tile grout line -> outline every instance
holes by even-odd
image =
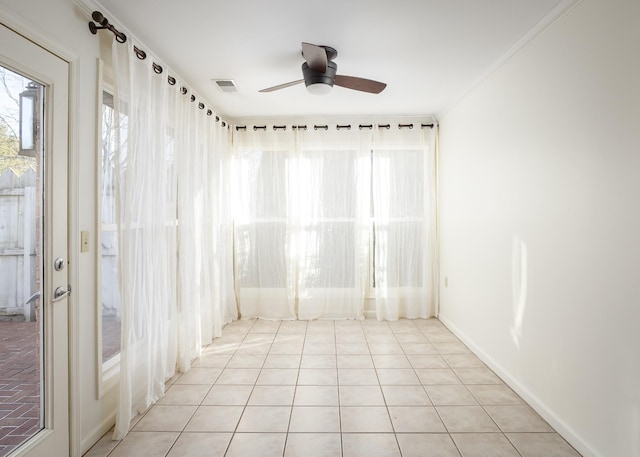
[[[184,434],[187,427],[197,412],[203,404],[204,401],[211,391],[215,385],[220,376],[224,371],[229,364],[233,357],[233,355],[231,355],[220,371],[211,384],[209,388],[196,407],[196,408],[174,442],[165,455],[165,457],[169,455],[176,444],[183,434]],[[215,337],[210,343],[204,347],[207,347],[215,341]],[[201,353],[198,358],[202,358],[202,350]],[[171,387],[173,388],[176,384],[174,382]],[[192,365],[191,368],[195,368]],[[246,339],[246,333],[245,336]],[[226,448],[225,451],[226,454]]]
[[[440,412],[433,401],[426,388],[425,387],[425,392],[426,392],[434,407],[436,413],[443,424],[447,433],[447,435],[453,444],[458,453],[462,456],[462,451],[456,442],[453,438],[449,429],[444,421],[441,416]],[[454,374],[462,384],[462,380],[461,380],[456,372],[450,367],[449,363],[442,355],[438,349],[434,345],[434,347],[438,353],[442,358],[449,368]],[[425,332],[421,330],[428,342],[433,346],[433,342],[431,340]]]
[[[443,358],[451,370],[458,379],[460,381],[461,385],[465,387],[466,391],[477,401],[478,405],[496,427],[499,433],[511,444],[514,450],[522,457],[522,455],[518,449],[513,445],[501,428],[495,421],[491,415],[488,412],[485,407],[480,400],[468,387],[460,377],[456,371],[447,358]],[[451,436],[451,432],[449,432],[450,437],[458,449],[461,454],[461,452],[457,445]],[[440,416],[440,414],[436,407],[436,410]],[[483,433],[489,433],[488,431]],[[452,355],[457,355],[455,354],[449,354]]]
[[[402,457],[402,450],[396,429],[391,416],[391,412],[389,410],[389,406],[387,405],[385,399],[385,403],[389,415],[392,427],[394,431],[394,435],[400,456]],[[411,363],[405,352],[404,348],[398,339],[395,332],[394,333],[392,327],[391,329],[392,333],[397,342],[402,350],[403,354],[407,359],[411,365]],[[412,366],[413,373],[417,379],[417,374]],[[382,391],[382,385],[381,388]]]
[[[294,387],[293,397],[291,400],[291,404],[288,424],[287,426],[287,430],[285,434],[285,438],[284,445],[282,451],[282,455],[284,456],[286,452],[289,436],[291,424],[293,416],[293,412],[300,374],[303,352],[304,354],[304,347],[306,343],[306,339],[308,328],[308,321],[304,332],[303,343],[297,370],[296,381]]]
[[[205,395],[202,399],[194,412],[183,428],[178,437],[169,450],[166,455],[170,453],[175,444],[185,431],[186,428],[193,418],[193,417],[200,407],[202,406],[205,399],[211,391],[224,371],[229,365],[234,356],[237,354],[237,351],[242,343],[246,338],[249,333],[251,328],[255,325],[255,321],[244,335],[241,342],[238,344],[238,348],[236,348],[227,361],[221,369],[220,372],[213,381],[210,387]],[[234,434],[235,433],[231,433],[231,437],[225,449],[224,454],[226,455],[227,452]]]
[[[248,403],[255,388],[255,384],[257,383],[257,377],[256,379],[250,393],[246,400],[241,413],[236,424],[233,432],[231,432],[231,437],[228,443],[223,455],[227,456],[234,438],[236,436],[237,430],[243,417],[247,407]],[[247,330],[241,342],[236,349],[227,363],[225,369],[231,361],[235,355],[238,355],[238,350],[251,332],[251,331],[258,321],[256,318],[255,321]],[[224,371],[221,372],[221,376]],[[260,371],[258,375],[259,378]]]
[[[336,390],[338,405],[338,421],[339,425],[340,447],[340,453],[342,457],[344,457],[344,445],[342,423],[342,412],[341,401],[340,388],[338,360],[337,339],[337,333],[335,327],[335,321],[334,324],[334,344],[336,349],[335,352],[336,374]]]

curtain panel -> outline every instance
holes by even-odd
[[[349,318],[363,319],[366,299],[374,300],[376,318],[383,319],[429,317],[435,315],[437,307],[435,129],[338,129],[334,126],[326,129],[245,129],[234,132],[234,194],[236,294],[242,318],[287,319]]]
[[[114,439],[122,439],[128,431],[131,418],[162,397],[166,380],[178,371],[186,371],[203,346],[220,334],[223,325],[237,317],[232,268],[231,214],[228,203],[230,147],[230,134],[179,91],[180,84],[169,85],[165,74],[155,74],[150,58],[143,60],[137,58],[131,42],[121,44],[113,40],[112,61],[114,73],[114,108],[120,119],[115,131],[117,148],[115,152],[118,270],[122,328],[120,364],[119,402]]]
[[[382,320],[395,320],[401,318],[427,318],[437,314],[437,287],[436,186],[435,148],[436,132],[432,129],[376,129],[372,150],[372,216],[374,258],[373,263],[373,284],[377,319]]]
[[[289,170],[295,154],[295,137],[286,132],[259,130],[246,135],[235,135],[234,140],[234,199],[233,203],[236,295],[241,306],[242,318],[296,319],[295,296],[296,264],[291,260],[296,257],[294,233],[290,229],[293,223],[289,218],[291,213],[289,209],[292,186]]]
[[[365,295],[369,273],[370,163],[371,131],[367,129],[361,130],[334,129],[324,130],[300,129],[295,132],[297,149],[290,177],[294,183],[290,210],[296,239],[296,256],[294,260],[297,270],[296,287],[298,302],[298,319],[337,318],[363,319]]]

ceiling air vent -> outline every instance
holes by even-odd
[[[227,79],[215,79],[214,82],[221,91],[229,93],[236,92],[238,91],[233,80]]]

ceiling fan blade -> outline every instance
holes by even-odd
[[[356,77],[341,75],[336,75],[335,77],[334,84],[346,88],[370,93],[377,94],[381,92],[386,88],[386,84],[378,81]]]
[[[302,41],[302,52],[305,59],[309,67],[313,70],[320,73],[324,73],[326,71],[327,63],[327,55],[326,50],[322,47],[308,43]]]
[[[303,82],[304,82],[304,78],[299,80],[293,81],[275,86],[260,90],[259,92],[263,93],[270,92],[286,88],[295,85],[299,84]]]

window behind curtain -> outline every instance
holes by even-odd
[[[102,114],[102,129],[100,205],[101,217],[100,250],[101,261],[100,266],[101,308],[102,360],[107,366],[111,360],[120,353],[121,333],[120,308],[120,299],[118,283],[118,244],[116,210],[116,165],[114,161],[116,146],[116,123],[126,126],[127,120],[124,115],[116,115],[112,95],[105,91],[103,95]]]
[[[305,150],[299,159],[297,174],[299,192],[294,196],[298,210],[297,218],[300,224],[298,235],[300,273],[299,288],[354,288],[356,280],[356,228],[357,212],[356,203],[358,172],[358,163],[355,151],[345,150]]]
[[[363,159],[357,150],[318,147],[301,149],[297,154],[285,149],[239,149],[236,156],[237,183],[235,217],[236,284],[239,290],[240,309],[244,316],[317,318],[353,317],[357,315],[355,303],[364,299],[363,289],[368,269],[368,252],[363,252],[362,246],[368,246],[368,231],[358,204],[360,194],[369,192],[370,163],[367,154]]]
[[[425,199],[424,152],[420,150],[405,149],[385,150],[378,149],[373,152],[372,182],[373,192],[373,209],[375,240],[374,246],[375,266],[374,273],[376,282],[391,287],[424,287],[424,263],[427,256],[423,240],[428,230],[425,211]]]
[[[360,132],[327,131],[323,132],[307,131],[288,136],[286,132],[239,132],[236,143],[238,198],[236,205],[236,269],[240,311],[246,316],[273,318],[362,318],[366,294],[375,300],[377,318],[396,319],[400,317],[427,317],[433,314],[434,302],[433,283],[435,263],[435,213],[434,136],[432,131],[392,129],[368,137]]]
[[[236,280],[241,288],[286,288],[286,260],[285,256],[287,228],[287,153],[282,151],[253,151],[240,157],[236,163],[239,176],[238,199],[236,210]]]

